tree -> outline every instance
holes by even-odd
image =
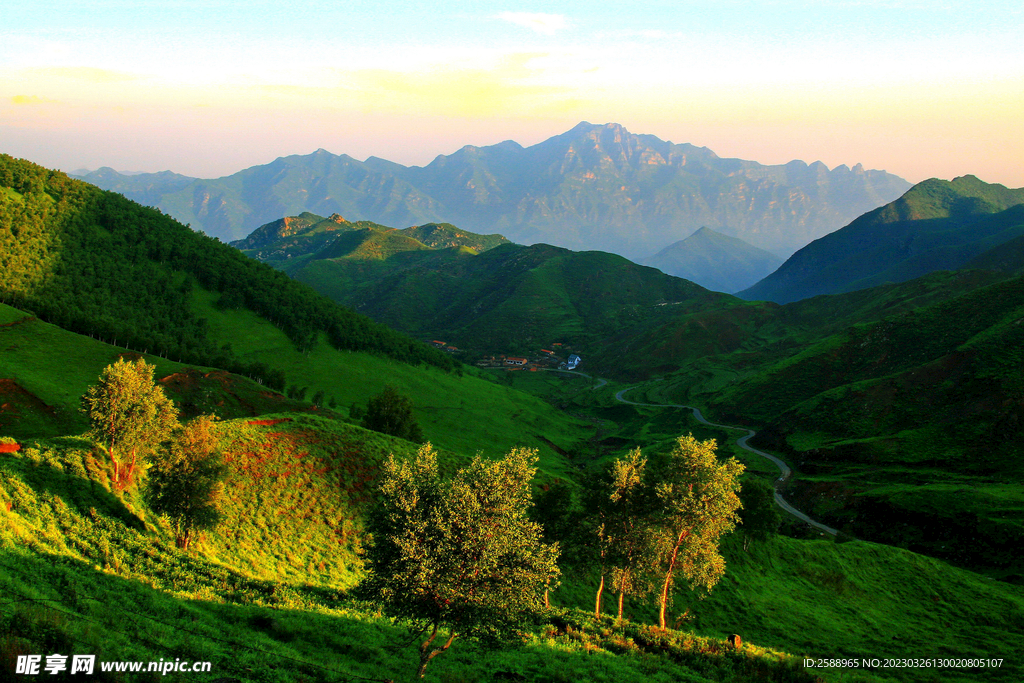
[[[740,501],[737,493],[744,466],[733,458],[721,463],[717,460],[715,439],[699,442],[691,435],[680,437],[658,474],[655,492],[658,502],[659,569],[661,573],[659,603],[659,627],[665,629],[667,605],[677,574],[681,574],[692,590],[711,591],[724,573],[725,563],[718,550],[721,537],[735,528]]]
[[[159,444],[167,439],[178,424],[178,412],[173,403],[153,380],[154,367],[140,358],[134,362],[121,359],[105,368],[99,379],[99,383],[90,387],[81,399],[82,409],[87,415],[91,424],[90,434],[105,450],[112,463],[114,486],[122,491],[136,479],[146,458]]]
[[[147,485],[147,499],[153,512],[167,515],[174,529],[177,547],[187,551],[198,530],[214,528],[223,518],[218,505],[225,468],[221,456],[217,449],[218,440],[214,433],[215,417],[203,415],[191,420],[176,432],[168,450],[152,466]]]
[[[516,448],[498,462],[478,457],[448,480],[440,475],[435,451],[426,443],[411,461],[399,461],[392,457],[384,464],[378,502],[367,520],[371,536],[366,554],[368,573],[358,590],[363,597],[378,602],[389,617],[408,623],[425,638],[419,646],[419,663],[414,680],[421,679],[430,660],[446,651],[459,636],[495,642],[510,635],[523,626],[530,614],[541,608],[544,587],[557,578],[557,545],[542,542],[540,525],[529,520],[526,513],[531,503],[530,482],[536,471],[536,451]],[[442,630],[449,635],[440,646],[434,644]]]
[[[618,619],[623,617],[625,597],[645,594],[650,590],[650,567],[656,560],[655,539],[651,525],[652,519],[651,491],[646,475],[647,461],[639,449],[635,449],[626,456],[613,461],[611,467],[589,484],[588,509],[589,527],[597,542],[590,544],[592,556],[598,562],[600,578],[595,601],[595,617],[602,614],[602,597],[607,584],[618,593]]]
[[[380,395],[369,399],[366,411],[361,423],[364,428],[399,437],[417,443],[422,443],[423,438],[422,432],[412,413],[412,403],[408,398],[402,395],[393,386],[386,386]]]
[[[640,449],[634,449],[624,458],[616,460],[612,467],[611,493],[608,498],[613,539],[611,551],[611,588],[618,593],[617,617],[620,621],[623,617],[625,597],[643,595],[651,591],[651,566],[656,561],[657,541],[651,522],[652,511],[648,483],[645,479],[647,459],[642,456]]]
[[[774,496],[775,492],[773,486],[761,478],[749,477],[744,480],[739,495],[743,507],[739,514],[741,529],[743,533],[743,549],[748,550],[751,539],[762,541],[766,540],[777,532],[781,524],[781,516],[775,503]]]

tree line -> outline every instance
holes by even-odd
[[[279,390],[284,390],[284,377],[270,368],[242,362],[210,336],[206,323],[192,308],[196,284],[219,295],[218,307],[249,309],[279,327],[300,350],[309,351],[323,334],[334,349],[375,353],[413,364],[425,363],[458,373],[460,365],[445,353],[392,330],[323,297],[279,271],[251,259],[232,247],[192,230],[154,209],[9,155],[0,156],[0,300],[62,327],[136,350],[186,362],[245,372]]]

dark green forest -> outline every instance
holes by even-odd
[[[306,286],[212,238],[197,233],[160,212],[65,175],[7,155],[0,155],[0,294],[0,300],[62,327],[132,349],[188,362],[218,367],[259,378],[273,388],[284,389],[284,375],[259,363],[243,363],[234,358],[229,348],[219,347],[208,337],[204,320],[193,311],[190,294],[197,286],[220,294],[217,306],[224,308],[247,308],[281,328],[300,350],[315,345],[322,332],[336,349],[371,352],[408,363],[433,365],[450,372],[459,368],[450,357],[320,296]]]

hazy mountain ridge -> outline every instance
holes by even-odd
[[[656,254],[640,261],[642,264],[657,268],[667,274],[687,279],[711,290],[732,293],[743,289],[757,282],[781,265],[784,261],[776,255],[738,239],[721,234],[703,226],[691,236],[670,245]]]
[[[843,228],[804,247],[764,280],[738,294],[745,299],[763,299],[784,303],[821,294],[835,294],[892,282],[905,281],[933,271],[958,269],[987,250],[1024,234],[1024,188],[1015,190],[996,184],[985,183],[973,176],[965,176],[949,181],[931,179],[918,184],[897,200],[864,215]]]
[[[501,232],[516,243],[544,242],[579,250],[598,249],[636,258],[651,254],[704,225],[769,250],[785,254],[845,224],[857,216],[899,196],[911,184],[883,171],[866,171],[860,166],[829,169],[819,162],[766,166],[750,161],[720,158],[707,148],[666,142],[649,135],[633,135],[617,124],[597,125],[582,122],[571,130],[528,148],[511,141],[483,147],[467,146],[450,155],[441,155],[425,167],[409,167],[373,157],[361,162],[321,150],[305,156],[293,155],[219,179],[195,180],[185,187],[170,184],[153,204],[182,221],[226,241],[243,238],[255,228],[286,215],[338,213],[356,219],[397,226],[446,221],[477,233]],[[142,192],[122,182],[126,197],[141,200]],[[121,180],[97,176],[93,180],[105,188]],[[150,175],[133,177],[133,183],[159,182]],[[143,196],[154,199],[152,188]]]

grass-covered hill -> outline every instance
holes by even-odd
[[[477,235],[448,224],[429,223],[399,230],[367,221],[349,222],[336,213],[327,218],[306,212],[297,216],[285,217],[260,227],[244,239],[231,243],[249,256],[289,272],[298,269],[310,259],[335,258],[349,255],[365,259],[382,259],[404,251],[461,247],[481,252],[509,241],[499,235]]]
[[[897,200],[862,216],[845,227],[821,238],[801,249],[767,278],[738,294],[748,300],[761,299],[784,303],[822,294],[841,293],[888,283],[906,281],[937,270],[952,270],[962,267],[981,253],[1024,234],[1024,188],[1013,190],[997,184],[984,183],[972,175],[948,181],[932,179],[918,184]]]
[[[5,677],[20,653],[95,653],[103,660],[179,658],[214,662],[207,680],[324,681],[405,677],[416,659],[406,631],[381,618],[378,606],[354,600],[350,591],[360,577],[363,528],[381,458],[409,455],[413,444],[361,429],[348,416],[349,410],[392,383],[412,399],[415,415],[449,467],[478,452],[493,457],[515,445],[540,448],[539,488],[556,480],[573,483],[592,443],[595,457],[690,423],[672,411],[647,422],[637,407],[615,406],[571,418],[550,404],[466,370],[460,375],[410,341],[323,300],[269,268],[169,221],[165,217],[29,164],[2,157],[3,288],[8,304],[0,304],[0,560],[0,664]],[[729,568],[720,589],[701,602],[681,590],[672,612],[682,630],[657,631],[647,626],[649,608],[633,600],[626,623],[586,615],[596,583],[590,567],[563,563],[563,585],[551,595],[557,610],[543,615],[515,642],[494,650],[461,643],[433,665],[427,676],[443,681],[857,681],[1020,680],[1021,665],[1007,656],[1024,646],[1024,596],[1019,589],[904,550],[857,541],[842,544],[777,537],[746,552],[731,538],[723,548]],[[647,280],[648,270],[602,253],[576,259],[564,250],[503,245],[478,255],[466,247],[409,250],[386,259],[358,258],[363,265],[456,255],[466,264],[497,257],[522,308],[505,309],[506,321],[528,321],[530,299],[554,325],[567,310],[602,331],[678,323],[724,347],[707,359],[696,343],[680,363],[688,370],[654,385],[662,394],[708,401],[709,387],[756,379],[777,358],[822,332],[822,313],[765,304],[714,294],[679,279]],[[228,468],[221,498],[226,521],[182,553],[166,520],[154,514],[137,490],[111,487],[111,465],[83,434],[78,397],[106,365],[127,354],[157,365],[156,378],[187,414],[218,413],[227,419],[215,428]],[[1000,668],[806,670],[804,657],[1001,657]],[[952,284],[916,285],[906,293],[854,294],[840,321],[865,323],[902,306],[945,298]],[[969,303],[991,327],[963,343],[979,346],[1009,338],[1014,319],[976,300]],[[350,315],[357,329],[382,331],[360,350],[334,344],[339,331],[305,323],[306,306],[340,330]],[[287,399],[267,385],[268,379],[307,393],[322,393],[337,410]],[[979,297],[1002,275],[961,276]],[[715,314],[738,331],[722,342],[712,333]],[[600,442],[612,419],[624,423],[615,444]],[[782,343],[761,351],[743,345],[774,334]],[[1016,490],[1006,485],[985,490],[1013,503]],[[97,680],[176,680],[100,673]],[[225,372],[233,361],[263,383]],[[589,382],[578,391],[589,400],[616,387],[594,390]],[[391,352],[388,339],[403,339],[407,355]],[[732,632],[745,639],[738,651],[723,640]],[[91,335],[78,334],[54,323],[70,321]],[[530,382],[548,373],[519,373]],[[1016,294],[1000,289],[1004,305]],[[783,435],[799,447],[801,435]],[[289,302],[300,310],[285,318]]]
[[[778,268],[784,261],[778,256],[734,237],[730,237],[703,226],[687,238],[671,244],[652,256],[638,262],[657,268],[664,273],[689,280],[714,291],[733,293],[751,286]]]
[[[762,440],[790,456],[806,476],[790,491],[804,506],[855,535],[901,545],[1008,578],[1024,575],[1024,568],[1011,550],[1024,538],[1024,496],[1018,464],[1022,395],[1015,378],[1021,374],[1016,323],[1023,300],[1012,249],[992,248],[974,260],[1000,270],[938,271],[915,280],[804,300],[783,306],[713,294],[673,278],[652,278],[650,272],[608,254],[508,245],[477,255],[456,250],[403,252],[382,260],[350,251],[340,258],[312,260],[293,272],[323,292],[413,333],[451,341],[461,347],[506,351],[529,350],[556,338],[574,343],[592,373],[630,379],[669,376],[662,397],[669,402],[697,403],[725,419],[763,428]],[[959,492],[962,504],[939,504],[951,490]]]
[[[836,296],[822,296],[780,307],[769,323],[761,323],[735,352],[686,363],[659,391],[661,396],[705,406],[723,419],[762,426],[761,444],[785,454],[802,472],[791,495],[833,525],[858,536],[893,543],[1016,580],[1024,576],[1024,566],[1015,550],[1024,539],[1024,473],[1021,469],[1021,440],[1024,435],[1024,358],[1019,350],[1024,343],[1024,278],[986,271],[937,272],[919,280]],[[833,329],[808,324],[832,316],[838,321]]]
[[[321,415],[289,413],[224,421],[215,429],[229,469],[220,500],[225,521],[196,541],[188,554],[174,547],[173,532],[133,488],[123,492],[111,488],[109,466],[84,438],[22,439],[0,455],[0,639],[5,676],[20,653],[95,653],[99,661],[179,659],[212,662],[211,673],[160,677],[96,672],[96,680],[346,681],[358,676],[375,680],[404,678],[414,669],[415,653],[407,631],[381,617],[376,607],[350,596],[362,572],[358,548],[380,461],[388,455],[408,456],[413,446]],[[1022,666],[1010,656],[1024,644],[1024,595],[1019,588],[990,580],[908,552],[863,542],[843,543],[778,537],[743,551],[740,543],[726,542],[727,577],[706,601],[692,601],[682,592],[672,614],[690,613],[677,630],[661,632],[644,625],[649,616],[636,604],[627,623],[588,615],[594,587],[586,568],[564,564],[564,587],[551,593],[555,611],[543,616],[518,641],[493,650],[461,641],[428,669],[428,681],[684,681],[1017,681]],[[1003,662],[994,668],[805,669],[802,658],[996,658]],[[740,633],[744,644],[738,652],[724,641],[729,633]],[[446,451],[442,461],[455,465],[462,457]]]
[[[219,307],[251,309],[280,328],[299,345],[325,332],[334,348],[378,353],[406,362],[425,362],[450,371],[456,366],[448,357],[316,295],[298,283],[212,239],[195,232],[158,212],[59,173],[4,155],[0,157],[0,266],[0,297],[4,302],[28,309],[59,326],[195,362],[219,365],[231,364],[233,355],[209,336],[203,320],[192,312],[192,291],[199,288],[219,294]]]
[[[74,433],[79,394],[54,391],[65,375],[77,377],[78,387],[95,379],[104,366],[113,361],[114,349],[107,352],[107,359],[69,368],[64,361],[84,341],[63,331],[84,333],[123,349],[204,368],[203,374],[217,368],[253,377],[272,390],[304,390],[307,400],[320,392],[343,411],[363,405],[390,383],[409,398],[426,437],[439,445],[464,452],[500,453],[515,441],[540,448],[545,457],[585,437],[583,424],[551,409],[547,404],[462,369],[451,357],[332,302],[276,270],[243,255],[238,250],[194,232],[158,212],[28,162],[0,156],[0,299],[19,308],[4,323],[31,316],[37,320],[0,327],[0,334],[11,339],[0,359],[7,368],[0,378],[11,381],[51,409],[62,415],[45,433]],[[22,378],[36,376],[39,383],[29,387]],[[73,431],[55,432],[62,420]]]
[[[405,249],[382,259],[361,241],[358,248],[350,248],[343,237],[298,267],[284,266],[291,275],[320,292],[379,321],[416,336],[444,339],[459,347],[489,353],[517,352],[528,353],[556,341],[569,343],[582,352],[594,342],[646,321],[668,304],[683,312],[723,306],[728,298],[606,252],[577,252],[541,244],[530,246],[504,244],[478,254],[462,245],[434,251]],[[353,243],[359,239],[358,233],[351,233]]]

